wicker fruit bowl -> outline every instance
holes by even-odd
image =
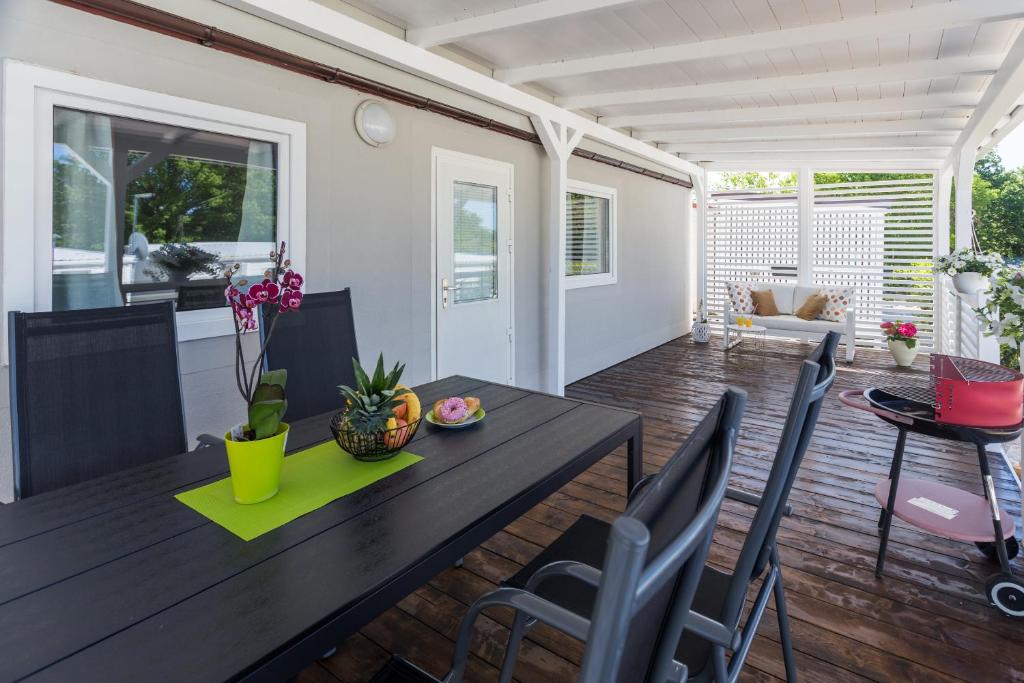
[[[339,412],[330,419],[330,429],[339,446],[358,460],[371,462],[385,460],[397,454],[414,436],[422,420],[418,419],[395,428],[369,433],[356,432],[347,428],[344,412]]]

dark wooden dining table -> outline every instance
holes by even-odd
[[[81,681],[170,681],[281,680],[294,674],[618,447],[627,443],[629,489],[642,475],[642,427],[639,413],[461,377],[451,377],[415,388],[425,406],[450,395],[479,395],[488,415],[480,424],[462,430],[444,430],[424,423],[406,448],[424,460],[246,543],[175,499],[174,494],[226,476],[227,462],[221,446],[177,456],[0,507],[0,680]],[[326,415],[293,422],[288,445],[292,452],[331,439]]]

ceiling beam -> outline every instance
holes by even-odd
[[[639,0],[543,0],[536,2],[435,26],[424,26],[407,29],[406,40],[411,43],[424,48],[456,42],[474,36],[581,13],[634,3]]]
[[[840,116],[933,110],[948,110],[975,107],[981,98],[981,93],[953,93],[946,94],[806,104],[709,110],[601,117],[599,122],[612,128],[663,126],[693,123],[717,124],[741,121],[755,122],[769,120],[795,119],[826,116]]]
[[[523,115],[543,117],[582,132],[587,137],[677,172],[693,175],[702,173],[695,165],[622,133],[556,106],[552,102],[536,97],[448,59],[376,29],[312,0],[217,0],[224,4],[329,44],[374,60]]]
[[[949,157],[950,164],[957,159],[962,151],[969,150],[976,152],[981,145],[997,128],[1001,119],[1010,114],[1020,100],[1024,89],[1024,30],[1017,37],[998,72],[993,76],[969,122],[962,132]]]
[[[1024,122],[1024,104],[1020,104],[1008,118],[1005,122],[1001,122],[997,130],[984,142],[978,151],[978,155],[981,156],[989,152],[995,147],[1019,125]]]
[[[964,128],[968,118],[923,118],[886,121],[865,121],[845,123],[751,126],[745,127],[703,128],[643,131],[633,134],[638,139],[650,142],[673,143],[712,141],[747,140],[791,138],[822,137],[840,138],[879,135],[898,135],[912,133],[958,132]]]
[[[831,167],[838,168],[843,167],[848,161],[932,161],[936,167],[942,164],[946,156],[946,150],[923,149],[914,151],[898,150],[853,150],[841,152],[829,151],[749,152],[687,153],[679,156],[694,162],[763,161],[783,164],[798,161],[817,161],[828,162]]]
[[[956,142],[957,134],[891,137],[886,136],[837,139],[823,138],[816,138],[781,140],[767,140],[736,142],[675,143],[660,145],[661,149],[675,153],[698,154],[724,152],[812,151],[820,150],[897,149],[908,150],[930,148],[939,148],[947,150]]]
[[[734,96],[790,90],[884,83],[933,78],[945,78],[960,75],[990,75],[995,73],[1005,57],[1001,54],[942,59],[933,59],[889,65],[763,78],[727,81],[672,87],[575,95],[555,98],[555,104],[571,109],[584,109],[593,107],[679,101],[691,99]]]
[[[786,49],[832,41],[848,41],[860,38],[935,30],[1024,17],[1024,4],[1018,0],[969,0],[957,2],[934,4],[897,11],[823,23],[642,50],[501,69],[495,70],[495,78],[512,84],[622,69],[674,63],[777,49]]]

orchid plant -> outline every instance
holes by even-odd
[[[234,440],[258,440],[268,438],[278,433],[282,419],[287,409],[285,390],[287,371],[282,369],[260,373],[266,350],[281,315],[299,309],[302,301],[301,289],[304,283],[302,275],[291,269],[291,261],[285,258],[286,244],[281,241],[280,248],[270,252],[272,266],[265,272],[263,281],[250,283],[246,280],[233,281],[241,266],[236,263],[223,274],[228,282],[224,293],[233,314],[236,345],[235,371],[237,387],[247,406],[248,424],[231,434]],[[250,367],[243,352],[242,335],[257,328],[256,310],[260,306],[270,307],[269,326],[263,337],[258,356]]]
[[[888,341],[901,341],[905,343],[908,348],[914,348],[917,343],[918,328],[912,322],[900,322],[899,320],[883,322],[880,326],[885,336]]]

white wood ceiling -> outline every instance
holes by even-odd
[[[422,46],[446,45],[494,70],[496,79],[529,85],[549,93],[557,104],[597,116],[600,121],[691,160],[825,159],[932,159],[946,156],[1024,26],[1024,0],[534,0],[348,0],[351,4],[406,29],[406,39]]]

